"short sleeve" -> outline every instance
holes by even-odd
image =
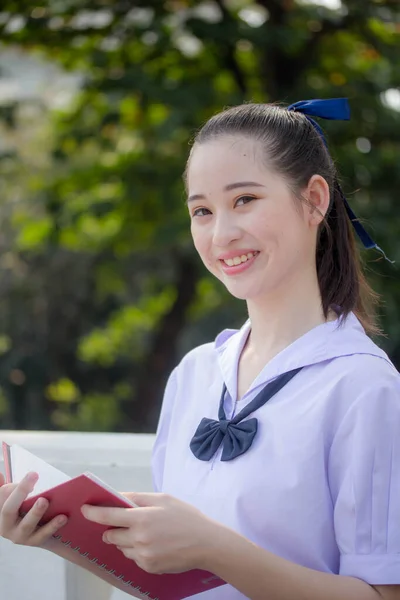
[[[172,372],[168,380],[165,390],[157,429],[155,442],[153,446],[151,463],[152,469],[153,488],[156,493],[162,491],[162,487],[165,457],[174,402],[176,396],[177,384],[177,378],[176,371],[176,367]]]
[[[372,585],[400,584],[400,379],[395,372],[384,385],[372,384],[355,400],[340,424],[332,443],[329,459],[329,480],[333,503],[333,514],[336,539],[340,554],[340,574],[359,578]]]

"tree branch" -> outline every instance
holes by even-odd
[[[281,99],[296,86],[296,82],[302,77],[304,73],[314,60],[320,41],[329,34],[349,29],[358,25],[360,17],[354,13],[349,13],[339,21],[334,21],[327,19],[320,19],[321,26],[319,30],[314,33],[295,56],[288,56],[281,47],[276,46],[268,47],[260,68],[265,84],[265,88],[271,101]],[[270,16],[268,24],[271,29],[283,27],[287,24],[288,16],[293,7],[293,2],[289,0],[285,2],[278,2],[274,0],[258,0],[258,4],[266,9]]]
[[[231,43],[227,43],[225,49],[225,62],[228,69],[233,75],[237,85],[243,96],[245,96],[247,92],[247,87],[244,76],[236,59],[235,52],[235,46]],[[229,12],[225,6],[222,0],[214,0],[220,9],[223,16],[223,21],[232,24],[233,20]]]

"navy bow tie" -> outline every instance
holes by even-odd
[[[317,99],[300,101],[288,106],[288,110],[303,113],[319,133],[326,147],[328,147],[325,136],[321,128],[312,117],[313,116],[331,120],[350,120],[350,110],[347,98],[334,98],[332,99]],[[349,204],[338,182],[337,181],[336,185],[344,203],[347,214],[354,229],[366,249],[374,248],[380,252],[388,262],[394,263],[394,261],[388,259],[384,252],[371,237],[362,225]]]
[[[190,449],[199,460],[208,461],[212,458],[222,443],[223,449],[221,457],[221,461],[229,461],[246,452],[252,444],[257,432],[258,424],[257,418],[253,418],[243,421],[250,414],[262,406],[294,377],[302,368],[297,368],[278,377],[262,389],[259,394],[232,419],[227,421],[223,406],[226,388],[224,384],[219,407],[218,420],[203,418],[200,423],[190,443]]]

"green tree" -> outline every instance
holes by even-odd
[[[0,31],[3,44],[53,61],[82,76],[82,85],[68,109],[41,110],[42,126],[29,122],[30,139],[15,144],[15,154],[6,153],[0,163],[2,178],[2,265],[0,361],[0,409],[5,427],[154,431],[166,378],[181,354],[195,344],[210,340],[222,327],[238,325],[245,316],[243,304],[232,300],[202,269],[191,245],[181,177],[193,132],[205,119],[225,106],[250,100],[290,102],[311,97],[348,96],[354,110],[351,123],[323,123],[343,175],[344,187],[358,213],[373,223],[373,234],[392,259],[400,260],[400,208],[396,194],[400,179],[398,161],[400,145],[399,68],[400,16],[398,2],[365,0],[338,1],[335,8],[306,2],[263,0],[136,2],[134,6],[125,0],[52,0],[33,7],[31,2],[3,0]],[[400,289],[397,270],[371,253],[365,255],[373,281],[385,300],[383,326],[391,336],[383,343],[400,366]],[[17,137],[23,129],[23,102],[2,106],[3,128]]]

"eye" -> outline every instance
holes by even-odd
[[[212,213],[207,209],[203,207],[204,208],[198,208],[193,211],[192,216],[193,217],[202,217]]]
[[[242,196],[236,200],[235,205],[236,206],[240,205],[247,204],[253,200],[255,200],[255,197],[249,196]]]

